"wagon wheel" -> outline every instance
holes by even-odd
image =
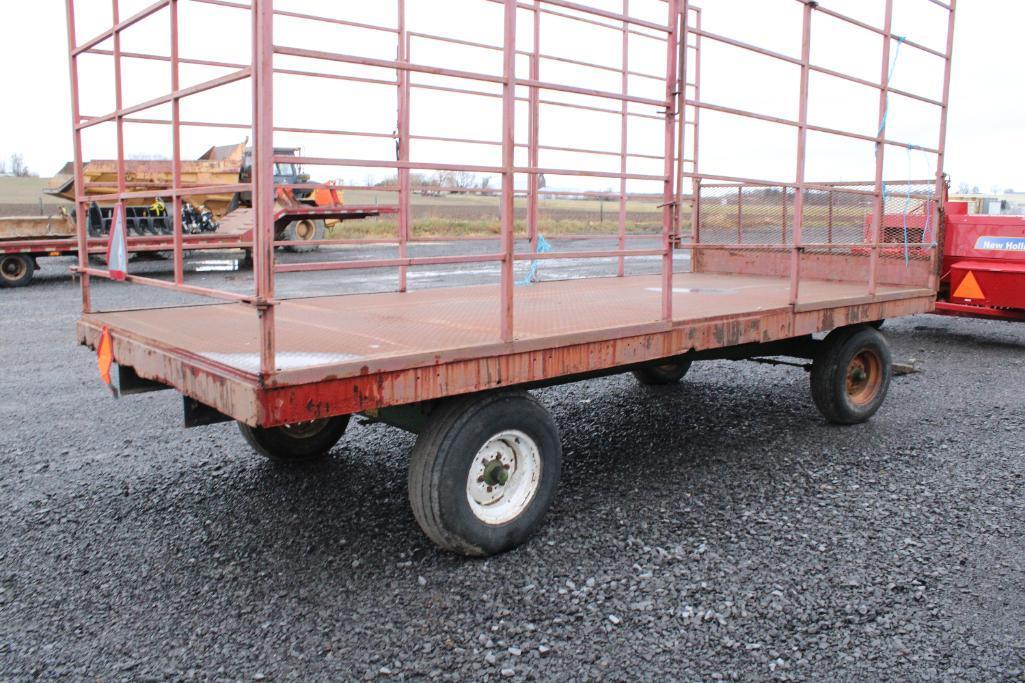
[[[835,330],[826,337],[813,363],[811,375],[811,385],[814,402],[825,418],[832,423],[847,425],[865,422],[875,414],[884,402],[892,376],[892,358],[888,343],[883,335],[871,326],[860,325]]]
[[[558,431],[548,411],[526,392],[509,391],[451,399],[441,404],[431,416],[428,425],[419,435],[411,456],[408,485],[410,501],[415,518],[428,537],[442,548],[465,555],[487,556],[508,550],[525,542],[540,525],[553,499],[560,473],[562,452]]]
[[[642,384],[652,386],[672,385],[679,382],[688,372],[692,364],[691,360],[683,360],[642,367],[633,371],[634,377]]]
[[[291,464],[311,460],[326,455],[343,436],[349,422],[349,416],[345,415],[269,428],[253,427],[240,422],[239,427],[244,438],[256,452],[274,461]]]
[[[24,254],[5,254],[0,257],[0,286],[10,288],[27,286],[33,278],[35,267],[35,263],[31,256]]]

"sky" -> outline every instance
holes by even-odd
[[[1020,0],[960,0],[945,165],[954,185],[1025,189],[1025,90],[1020,81],[1025,3]],[[64,0],[42,0],[29,6],[9,1],[0,6],[0,54],[6,105],[0,109],[0,158],[19,153],[32,171],[49,177],[72,157],[66,22]],[[281,134],[276,144],[301,146],[307,153],[344,158],[394,158],[394,88],[375,85],[292,78],[277,83],[277,125],[371,131],[383,137],[364,139]],[[797,69],[706,40],[702,58],[702,101],[796,119]],[[796,165],[794,129],[707,112],[702,115],[701,171],[791,181]],[[794,56],[800,55],[800,4],[792,0],[703,0],[705,29]],[[413,92],[413,134],[497,141],[500,129],[500,99],[423,90]],[[501,6],[479,0],[408,0],[410,29],[495,45],[500,41]],[[249,32],[238,11],[183,2],[183,55],[228,61],[247,61]],[[877,92],[816,75],[811,80],[810,118],[816,123],[874,135],[879,104]],[[880,79],[880,41],[817,16],[812,39],[812,62],[875,80]],[[278,44],[391,59],[396,46],[388,34],[282,19],[276,29]],[[619,117],[552,106],[542,107],[541,142],[546,145],[615,151],[619,144]],[[617,32],[546,17],[542,32],[542,52],[618,68],[621,37]],[[809,137],[808,173],[811,180],[869,180],[874,160],[871,144],[812,133]],[[889,104],[888,137],[919,145],[935,147],[939,117],[927,106],[894,96]],[[502,64],[496,51],[443,45],[419,37],[413,41],[413,60],[441,66],[497,74]],[[925,0],[896,0],[895,31],[942,49],[944,12]],[[941,62],[904,46],[891,63],[895,85],[928,96],[940,96]],[[248,122],[249,96],[244,82],[184,104],[183,117]],[[276,7],[351,17],[369,23],[395,25],[392,2],[276,0]],[[422,140],[413,144],[414,158],[498,166],[500,149],[495,145],[443,144]],[[91,57],[82,59],[83,112],[103,114],[110,109],[110,58]],[[619,88],[619,74],[546,61],[542,78],[609,91]],[[167,91],[166,64],[151,62],[125,67],[130,101],[140,101]],[[165,128],[135,124],[126,130],[129,155],[170,156]],[[932,155],[893,148],[887,154],[888,178],[931,176]],[[618,170],[616,157],[545,151],[542,166]],[[193,129],[186,132],[184,155],[197,157],[208,145],[240,142],[247,131]],[[659,122],[636,118],[630,128],[631,152],[658,156],[663,136]],[[124,49],[166,51],[163,19],[156,17],[125,37]],[[631,68],[653,73],[664,71],[664,52],[655,41],[632,36]],[[876,24],[883,0],[825,0],[823,4]],[[79,0],[100,9],[80,12],[80,38],[100,32],[110,0]],[[112,157],[111,131],[95,130],[86,137],[86,157]],[[382,172],[332,167],[313,174],[350,180],[377,179]],[[631,93],[659,100],[661,84],[655,79],[633,78]],[[182,72],[185,82],[198,82],[227,72],[198,66]],[[641,156],[631,160],[631,172],[657,175],[661,162]],[[653,0],[633,0],[634,11],[656,20],[662,5]],[[531,48],[529,12],[519,12],[520,49]],[[337,72],[389,79],[387,70],[333,66]],[[466,81],[417,75],[415,82],[466,88]],[[279,67],[309,68],[309,60],[281,56]],[[517,136],[526,137],[526,108],[517,108]],[[612,179],[581,181],[582,189],[604,189]],[[586,99],[553,92],[548,99],[582,104]],[[121,0],[125,16],[149,1]],[[614,11],[619,0],[594,0],[595,4]],[[631,111],[654,113],[650,105],[631,105]],[[148,116],[166,118],[167,111],[153,110]],[[495,94],[497,85],[473,85]]]

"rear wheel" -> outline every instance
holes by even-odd
[[[27,286],[32,280],[36,267],[34,259],[30,256],[25,254],[6,254],[0,256],[0,287],[7,287],[11,288]]]
[[[811,386],[814,402],[825,418],[832,423],[846,425],[861,423],[871,418],[884,402],[892,376],[892,358],[888,343],[883,335],[871,326],[859,326],[836,329],[826,337],[813,363],[811,374]]]
[[[668,385],[678,383],[687,373],[692,365],[691,361],[685,360],[643,367],[633,371],[634,377],[642,384],[651,386]]]
[[[315,251],[317,247],[315,243],[324,239],[326,231],[324,220],[308,219],[302,219],[293,222],[286,228],[283,234],[283,241],[296,242],[307,242],[310,244],[295,245],[286,248],[290,251],[300,253]]]
[[[295,463],[315,459],[326,455],[345,433],[350,417],[346,415],[271,428],[252,427],[240,422],[239,427],[244,438],[256,452],[274,461],[286,463]]]
[[[504,392],[454,399],[442,404],[431,416],[427,427],[419,436],[411,456],[409,476],[409,497],[414,515],[422,529],[437,545],[453,552],[474,556],[488,556],[514,548],[527,540],[540,525],[554,497],[561,469],[561,445],[557,428],[547,410],[526,392]]]

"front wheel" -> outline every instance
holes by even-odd
[[[445,550],[472,556],[488,556],[508,550],[526,542],[540,525],[553,499],[560,475],[562,450],[557,428],[549,412],[527,393],[512,391],[454,399],[445,402],[432,414],[425,430],[420,433],[411,456],[408,486],[411,506],[417,522],[430,539]]]
[[[27,286],[32,280],[36,266],[32,257],[25,254],[7,254],[0,256],[0,287],[7,287],[11,288]]]
[[[341,416],[270,428],[252,427],[240,422],[239,428],[244,438],[256,452],[274,461],[284,463],[296,463],[312,460],[326,455],[345,433],[349,420],[349,415]]]
[[[868,325],[836,329],[826,337],[813,363],[811,374],[811,386],[814,402],[825,418],[834,424],[849,425],[865,422],[875,414],[885,400],[892,376],[892,356],[886,339],[880,332]]]

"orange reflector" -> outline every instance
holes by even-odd
[[[106,385],[111,386],[111,370],[113,362],[113,353],[111,336],[108,326],[105,325],[102,330],[100,339],[97,348],[97,363],[101,379]]]
[[[967,299],[985,299],[985,296],[975,277],[973,272],[969,271],[963,279],[954,294],[954,298]]]
[[[54,257],[58,257],[62,255],[62,252],[58,251],[51,251],[50,253],[49,251],[49,256]]]

